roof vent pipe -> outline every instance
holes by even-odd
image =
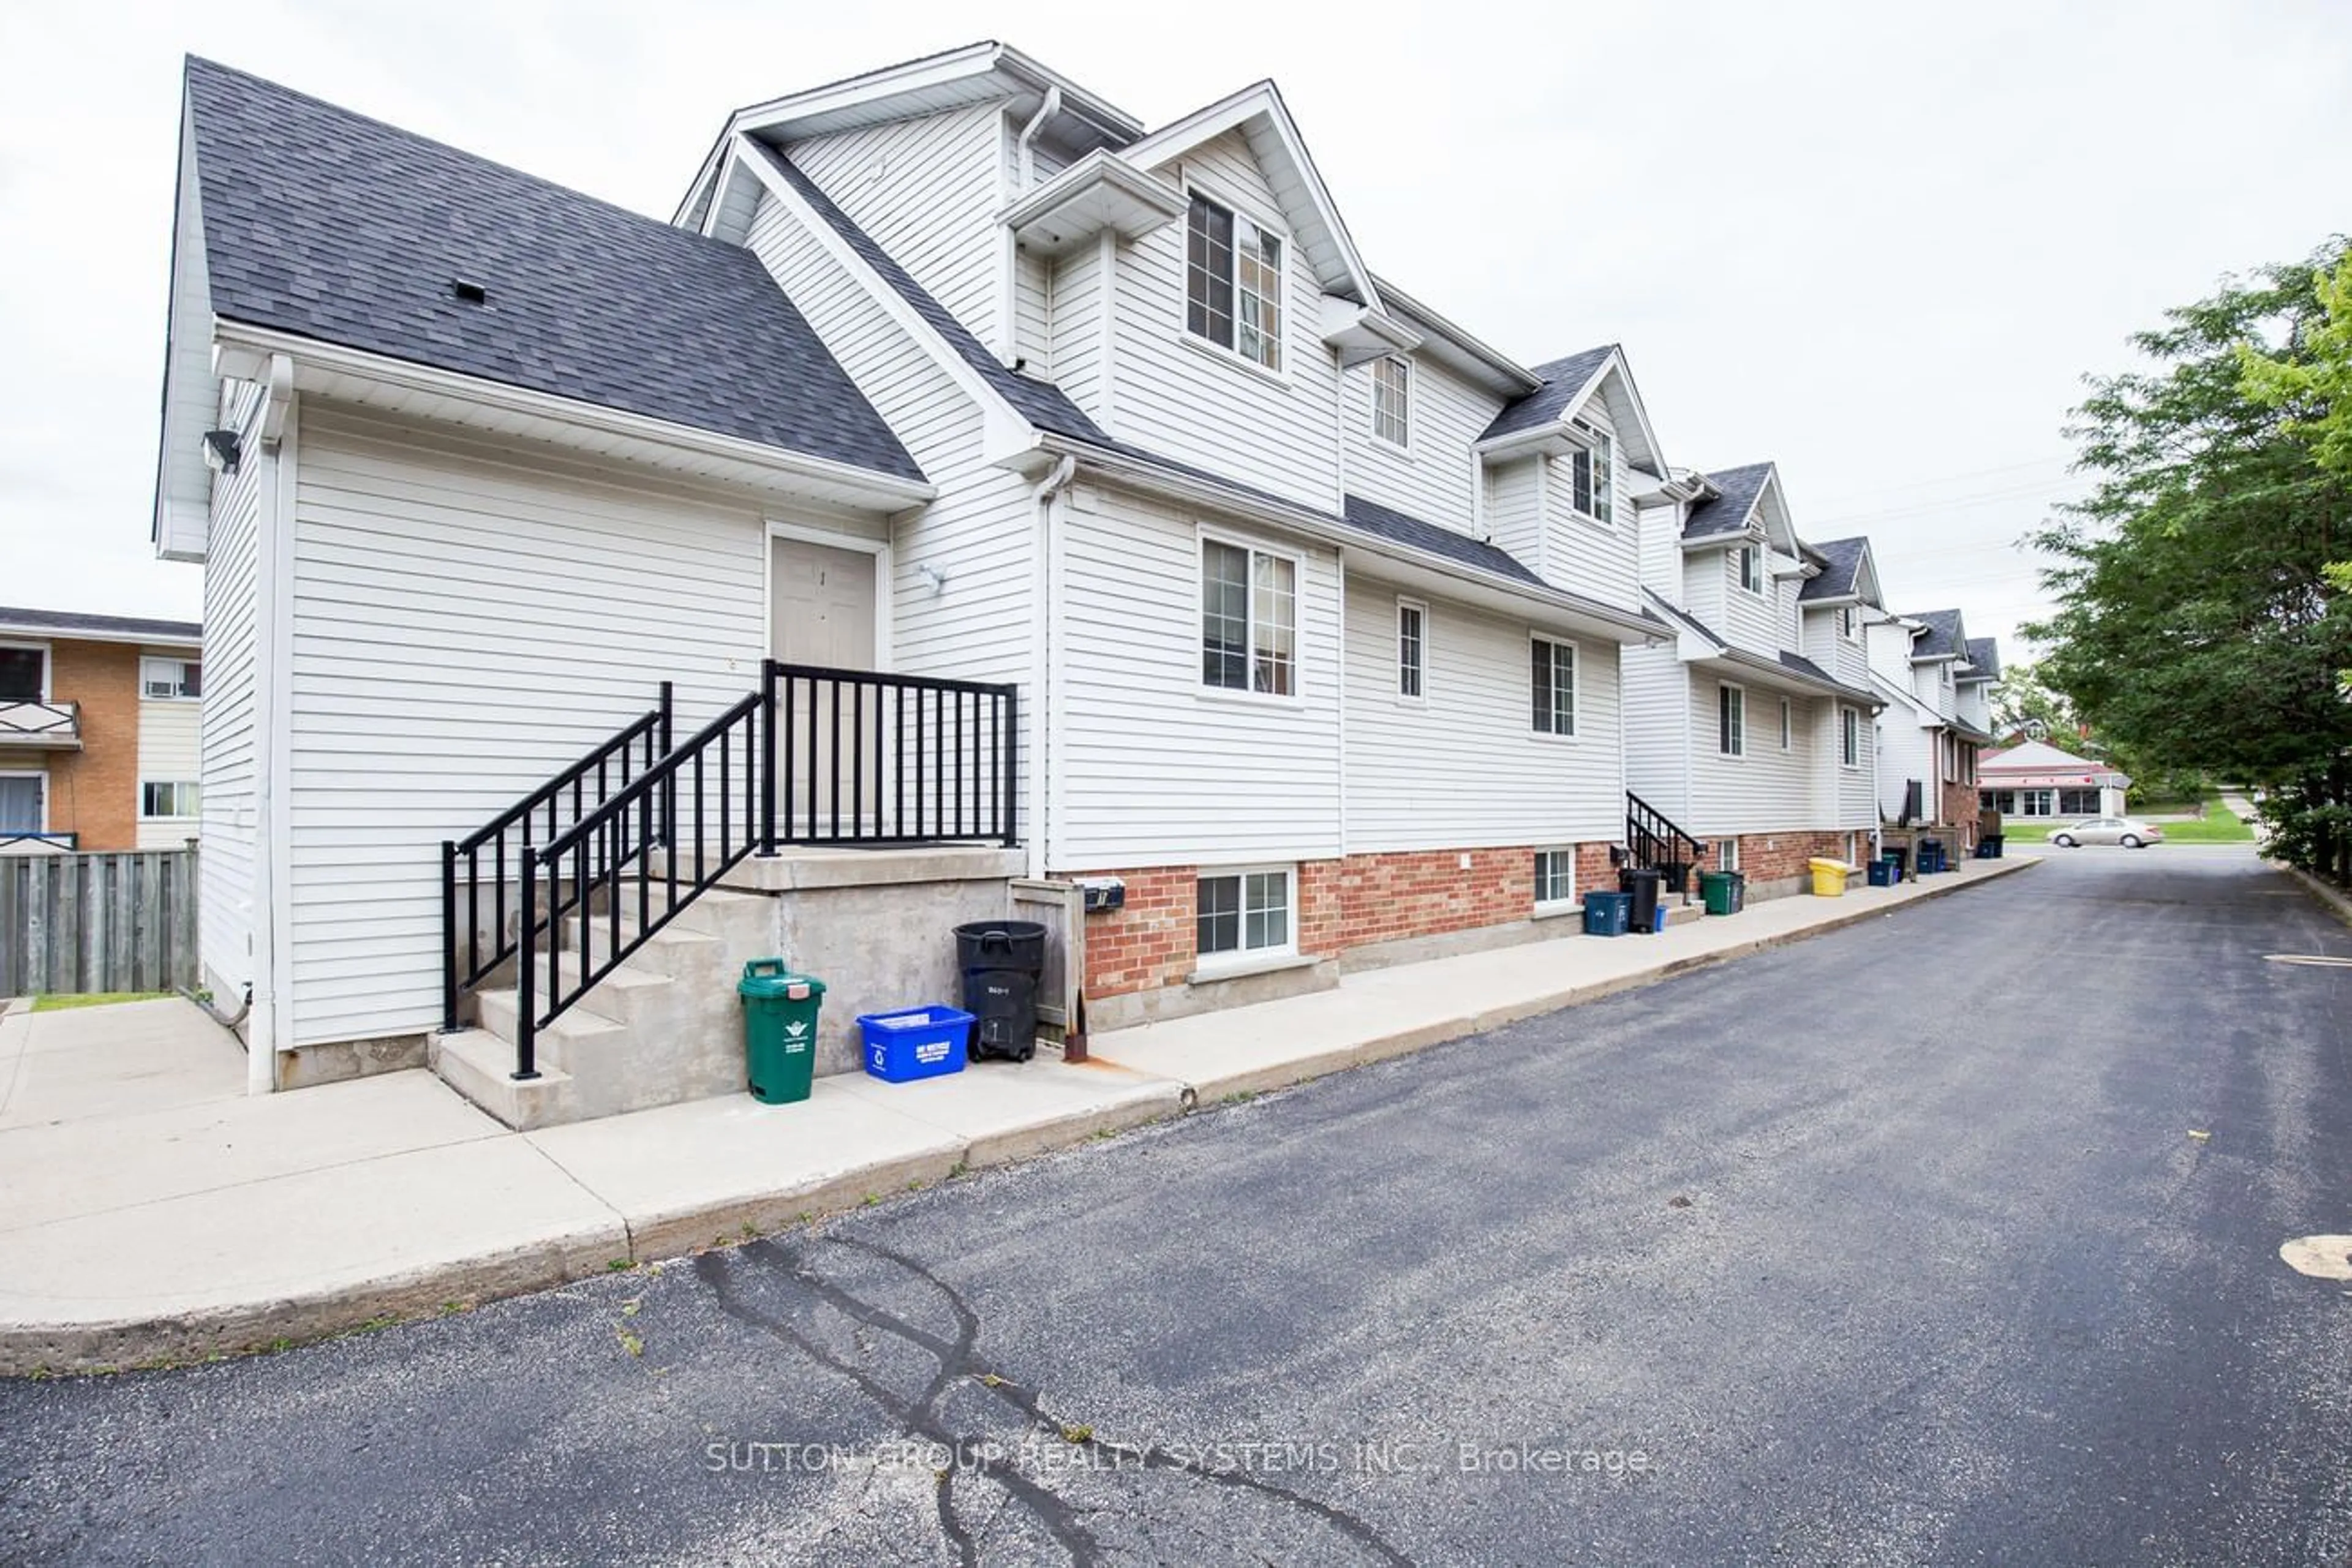
[[[1035,184],[1033,148],[1033,141],[1049,119],[1060,112],[1062,105],[1062,89],[1058,85],[1048,88],[1039,110],[1020,132],[1017,142],[1020,195],[1034,188]]]

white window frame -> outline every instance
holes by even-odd
[[[201,675],[196,694],[185,691],[187,668],[192,665],[201,669],[201,658],[158,654],[142,654],[139,662],[139,693],[141,700],[152,701],[201,701]],[[162,683],[173,687],[171,690],[160,693],[151,689],[156,683],[151,676],[151,666],[178,666],[177,677]]]
[[[1181,258],[1181,282],[1178,293],[1178,328],[1181,341],[1259,374],[1287,383],[1289,372],[1286,342],[1296,313],[1292,309],[1290,278],[1295,239],[1286,226],[1266,221],[1245,205],[1198,181],[1186,182],[1188,204]],[[1234,343],[1224,343],[1192,327],[1191,313],[1190,205],[1195,199],[1224,211],[1234,222],[1234,270],[1226,279],[1234,290]],[[1263,237],[1273,238],[1279,247],[1279,263],[1276,269],[1276,325],[1270,336],[1276,361],[1270,365],[1243,353],[1239,346],[1241,312],[1240,226],[1244,224]]]
[[[1859,643],[1862,639],[1862,617],[1860,605],[1847,605],[1840,608],[1840,629],[1843,638],[1849,642]]]
[[[1268,863],[1242,866],[1202,866],[1195,870],[1194,972],[1203,977],[1277,963],[1298,957],[1299,870],[1296,863]],[[1206,881],[1238,879],[1241,897],[1237,928],[1243,945],[1232,950],[1208,951],[1199,945],[1200,889]],[[1285,878],[1285,941],[1282,944],[1254,948],[1247,946],[1249,918],[1249,878],[1279,875]]]
[[[1194,555],[1196,579],[1192,605],[1196,694],[1209,700],[1297,705],[1302,704],[1307,646],[1302,611],[1306,595],[1307,561],[1302,553],[1225,531],[1198,528]],[[1202,620],[1206,583],[1206,547],[1213,543],[1241,550],[1250,554],[1244,635],[1250,685],[1238,688],[1210,683],[1204,668],[1205,638]],[[1292,567],[1291,690],[1286,693],[1256,690],[1257,647],[1255,585],[1256,559],[1259,555],[1286,561]]]
[[[1733,552],[1736,580],[1740,590],[1759,598],[1764,597],[1766,576],[1763,546],[1751,542],[1736,547]],[[1754,584],[1749,584],[1749,562],[1754,562]]]
[[[1614,442],[1610,434],[1579,420],[1576,426],[1586,441],[1570,454],[1569,492],[1570,511],[1597,527],[1614,531]],[[1577,503],[1577,474],[1580,468],[1585,472],[1585,488],[1592,503],[1588,507]]]
[[[1792,750],[1794,727],[1792,700],[1784,696],[1779,700],[1780,705],[1780,745],[1781,751],[1785,752]]]
[[[201,814],[201,783],[197,780],[142,780],[138,817],[142,822],[197,820]],[[164,789],[173,792],[171,804],[176,807],[185,805],[193,809],[152,814],[147,808],[149,790]]]
[[[1536,849],[1533,858],[1533,911],[1538,917],[1565,913],[1577,907],[1579,900],[1577,882],[1577,851],[1574,846],[1551,846]],[[1548,899],[1543,896],[1546,889],[1545,863],[1547,857],[1565,862],[1567,872],[1567,891]]]
[[[1737,872],[1740,870],[1739,841],[1737,835],[1729,835],[1719,840],[1717,846],[1718,869],[1727,872]]]
[[[1531,733],[1549,742],[1567,742],[1575,741],[1581,732],[1581,665],[1580,646],[1572,640],[1539,632],[1529,632],[1530,646],[1528,711]],[[1537,724],[1534,708],[1534,648],[1541,647],[1566,651],[1569,657],[1569,682],[1568,729],[1563,731]],[[1557,719],[1558,706],[1555,700],[1546,716],[1548,720]],[[1549,667],[1557,691],[1557,662]]]
[[[54,665],[52,644],[29,640],[0,639],[0,648],[39,653],[42,657],[39,693],[33,700],[45,705],[52,702]]]
[[[1413,368],[1410,361],[1400,355],[1385,355],[1372,361],[1369,369],[1369,422],[1370,437],[1376,443],[1406,456],[1411,456],[1412,429],[1412,415]],[[1383,372],[1391,369],[1401,377],[1393,392],[1393,423],[1399,434],[1391,436],[1383,431]]]
[[[1717,681],[1717,755],[1729,759],[1744,759],[1746,755],[1745,687],[1736,682]]]
[[[0,779],[27,778],[34,781],[39,795],[39,826],[28,831],[46,836],[51,832],[53,794],[46,767],[34,768],[0,766]]]
[[[1857,772],[1861,770],[1860,719],[1856,710],[1842,704],[1838,710],[1840,717],[1840,757],[1842,771]]]
[[[1397,663],[1397,699],[1402,704],[1425,706],[1427,700],[1429,664],[1430,616],[1426,602],[1400,595],[1396,601]],[[1413,656],[1408,663],[1406,620],[1408,615],[1417,617],[1411,641]]]

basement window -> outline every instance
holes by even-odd
[[[1251,869],[1200,877],[1197,886],[1197,961],[1203,970],[1256,959],[1284,956],[1296,952],[1292,873],[1288,868]]]

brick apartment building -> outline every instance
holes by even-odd
[[[0,854],[176,847],[197,834],[198,712],[201,695],[200,626],[192,623],[0,607]]]

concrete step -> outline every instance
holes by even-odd
[[[574,1084],[569,1074],[541,1060],[539,1079],[520,1082],[513,1079],[514,1048],[510,1042],[481,1029],[467,1029],[434,1037],[428,1053],[434,1071],[461,1096],[500,1122],[518,1131],[528,1131],[579,1120],[572,1108]]]
[[[620,1021],[592,1010],[587,1003],[577,1004],[539,1031],[535,1038],[535,1053],[540,1066],[571,1067],[583,1048],[593,1054],[602,1054],[596,1048],[613,1038],[631,1033]],[[518,994],[512,986],[478,994],[479,1028],[507,1043],[509,1052],[517,1037]]]

